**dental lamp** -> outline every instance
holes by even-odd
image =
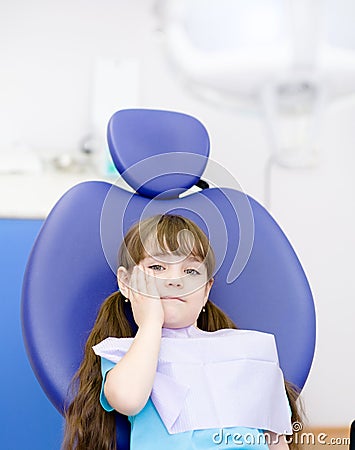
[[[323,0],[251,0],[247,2],[239,0],[166,0],[157,4],[157,10],[163,25],[165,49],[171,62],[180,74],[186,86],[204,100],[235,110],[244,108],[261,113],[267,126],[271,153],[271,161],[288,168],[314,167],[320,162],[317,150],[317,140],[325,107],[341,97],[355,93],[355,54],[353,50],[329,45],[324,38],[325,31],[324,20],[327,2]]]

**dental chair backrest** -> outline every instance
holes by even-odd
[[[209,151],[209,137],[203,125],[193,117],[175,112],[137,109],[119,111],[113,115],[108,126],[108,141],[113,161],[124,180],[135,190],[136,194],[106,182],[92,181],[79,184],[70,189],[57,203],[45,221],[31,252],[23,282],[22,319],[25,344],[32,367],[43,389],[56,408],[61,412],[68,393],[68,386],[82,359],[84,346],[102,301],[116,289],[117,251],[125,233],[134,222],[162,212],[180,214],[196,222],[207,234],[216,253],[217,267],[214,284],[210,296],[235,322],[241,328],[258,330],[273,333],[276,338],[281,367],[287,380],[302,388],[308,375],[313,357],[315,342],[315,313],[312,295],[304,271],[288,239],[270,214],[256,201],[239,190],[220,187],[209,188],[178,197],[199,182],[208,161]],[[117,414],[118,441],[121,449],[129,448],[129,424],[126,417]]]

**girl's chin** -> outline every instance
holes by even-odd
[[[183,328],[187,327],[196,322],[196,320],[190,319],[190,320],[178,318],[176,317],[165,317],[165,319],[163,325],[164,328]]]

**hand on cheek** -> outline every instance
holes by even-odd
[[[133,268],[128,287],[128,298],[130,299],[133,313],[134,319],[139,328],[147,324],[157,324],[162,327],[164,320],[164,312],[158,291],[155,277],[151,274],[142,266],[138,265]]]

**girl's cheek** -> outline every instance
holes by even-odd
[[[159,275],[154,275],[155,279],[155,284],[157,289],[160,294],[162,289],[162,288],[164,285],[164,280],[161,275],[159,278]]]
[[[193,277],[188,280],[187,285],[191,287],[189,288],[196,290],[205,289],[206,283],[205,284],[205,280],[201,279],[201,277],[197,276],[195,277]]]

